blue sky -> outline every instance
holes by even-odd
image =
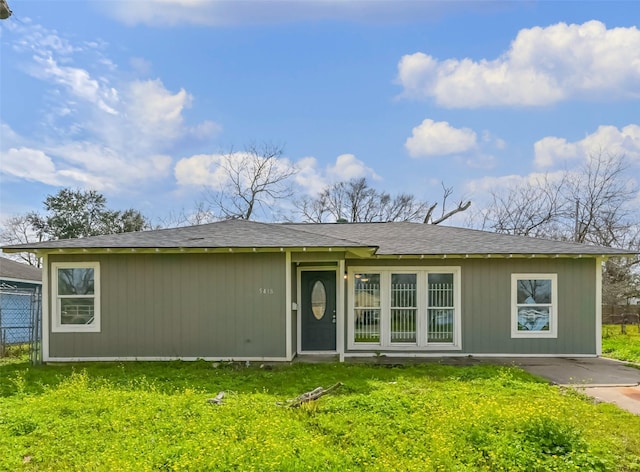
[[[204,190],[221,184],[215,171],[222,154],[250,143],[272,142],[285,146],[282,165],[297,167],[297,192],[312,195],[328,183],[366,176],[376,188],[394,193],[409,192],[422,199],[438,200],[442,182],[454,188],[457,197],[471,199],[478,210],[490,190],[582,165],[589,154],[601,150],[626,154],[629,160],[628,179],[640,179],[640,2],[431,2],[318,0],[305,2],[188,0],[108,1],[8,1],[15,15],[0,23],[0,218],[39,209],[44,198],[64,186],[100,190],[114,208],[133,207],[156,219],[192,206]]]

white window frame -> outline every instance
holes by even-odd
[[[375,351],[379,350],[410,351],[421,350],[425,351],[456,350],[462,350],[461,339],[461,266],[354,266],[347,271],[349,300],[348,307],[348,329],[348,350],[360,350]],[[441,343],[428,342],[426,326],[428,317],[428,299],[427,282],[429,273],[449,273],[454,275],[454,325],[453,342]],[[391,274],[417,274],[417,307],[416,318],[417,339],[416,343],[397,342],[391,343],[391,302],[390,298]],[[356,343],[354,326],[355,314],[355,277],[356,273],[375,273],[380,274],[380,343]]]
[[[511,338],[557,338],[558,316],[558,293],[557,274],[553,273],[511,273]],[[520,280],[551,280],[551,304],[538,304],[538,306],[549,306],[549,331],[524,331],[518,330],[518,316],[517,289],[517,282]]]
[[[58,262],[51,265],[51,305],[52,319],[51,332],[101,332],[100,273],[100,266],[99,262]],[[61,299],[66,297],[60,297],[58,291],[58,269],[93,269],[94,273],[94,292],[93,296],[94,302],[94,321],[90,324],[77,325],[71,324],[62,324],[61,319]],[[88,295],[81,298],[92,298]]]

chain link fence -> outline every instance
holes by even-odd
[[[2,282],[0,286],[0,357],[17,356],[27,353],[32,363],[41,363],[41,287],[27,288],[19,288]]]

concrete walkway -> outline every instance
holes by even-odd
[[[502,358],[494,359],[484,358],[482,362],[517,366],[533,374],[547,379],[554,384],[572,387],[592,397],[598,401],[613,403],[623,409],[640,416],[640,368],[636,368],[619,361],[603,358]]]

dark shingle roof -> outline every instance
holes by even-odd
[[[10,250],[125,248],[291,248],[295,247],[320,248],[334,247],[353,248],[372,248],[379,255],[433,255],[514,254],[559,254],[612,255],[633,254],[629,251],[575,243],[501,234],[475,230],[436,225],[402,222],[374,223],[339,223],[316,224],[292,223],[276,224],[260,223],[242,220],[229,220],[197,226],[119,234],[9,246]]]
[[[588,245],[564,241],[559,241],[495,233],[477,230],[437,225],[403,222],[387,223],[314,224],[286,224],[285,226],[328,236],[340,238],[346,237],[367,246],[378,246],[376,254],[385,255],[501,254],[580,254],[609,255],[630,253],[629,251]]]
[[[11,246],[6,248],[25,249],[123,248],[259,248],[300,247],[362,247],[360,243],[334,237],[300,231],[278,224],[261,223],[243,220],[227,220],[203,225],[98,236],[83,238],[49,241]]]
[[[42,278],[42,270],[34,267],[5,258],[0,257],[0,279],[8,279],[26,281],[41,282]]]

